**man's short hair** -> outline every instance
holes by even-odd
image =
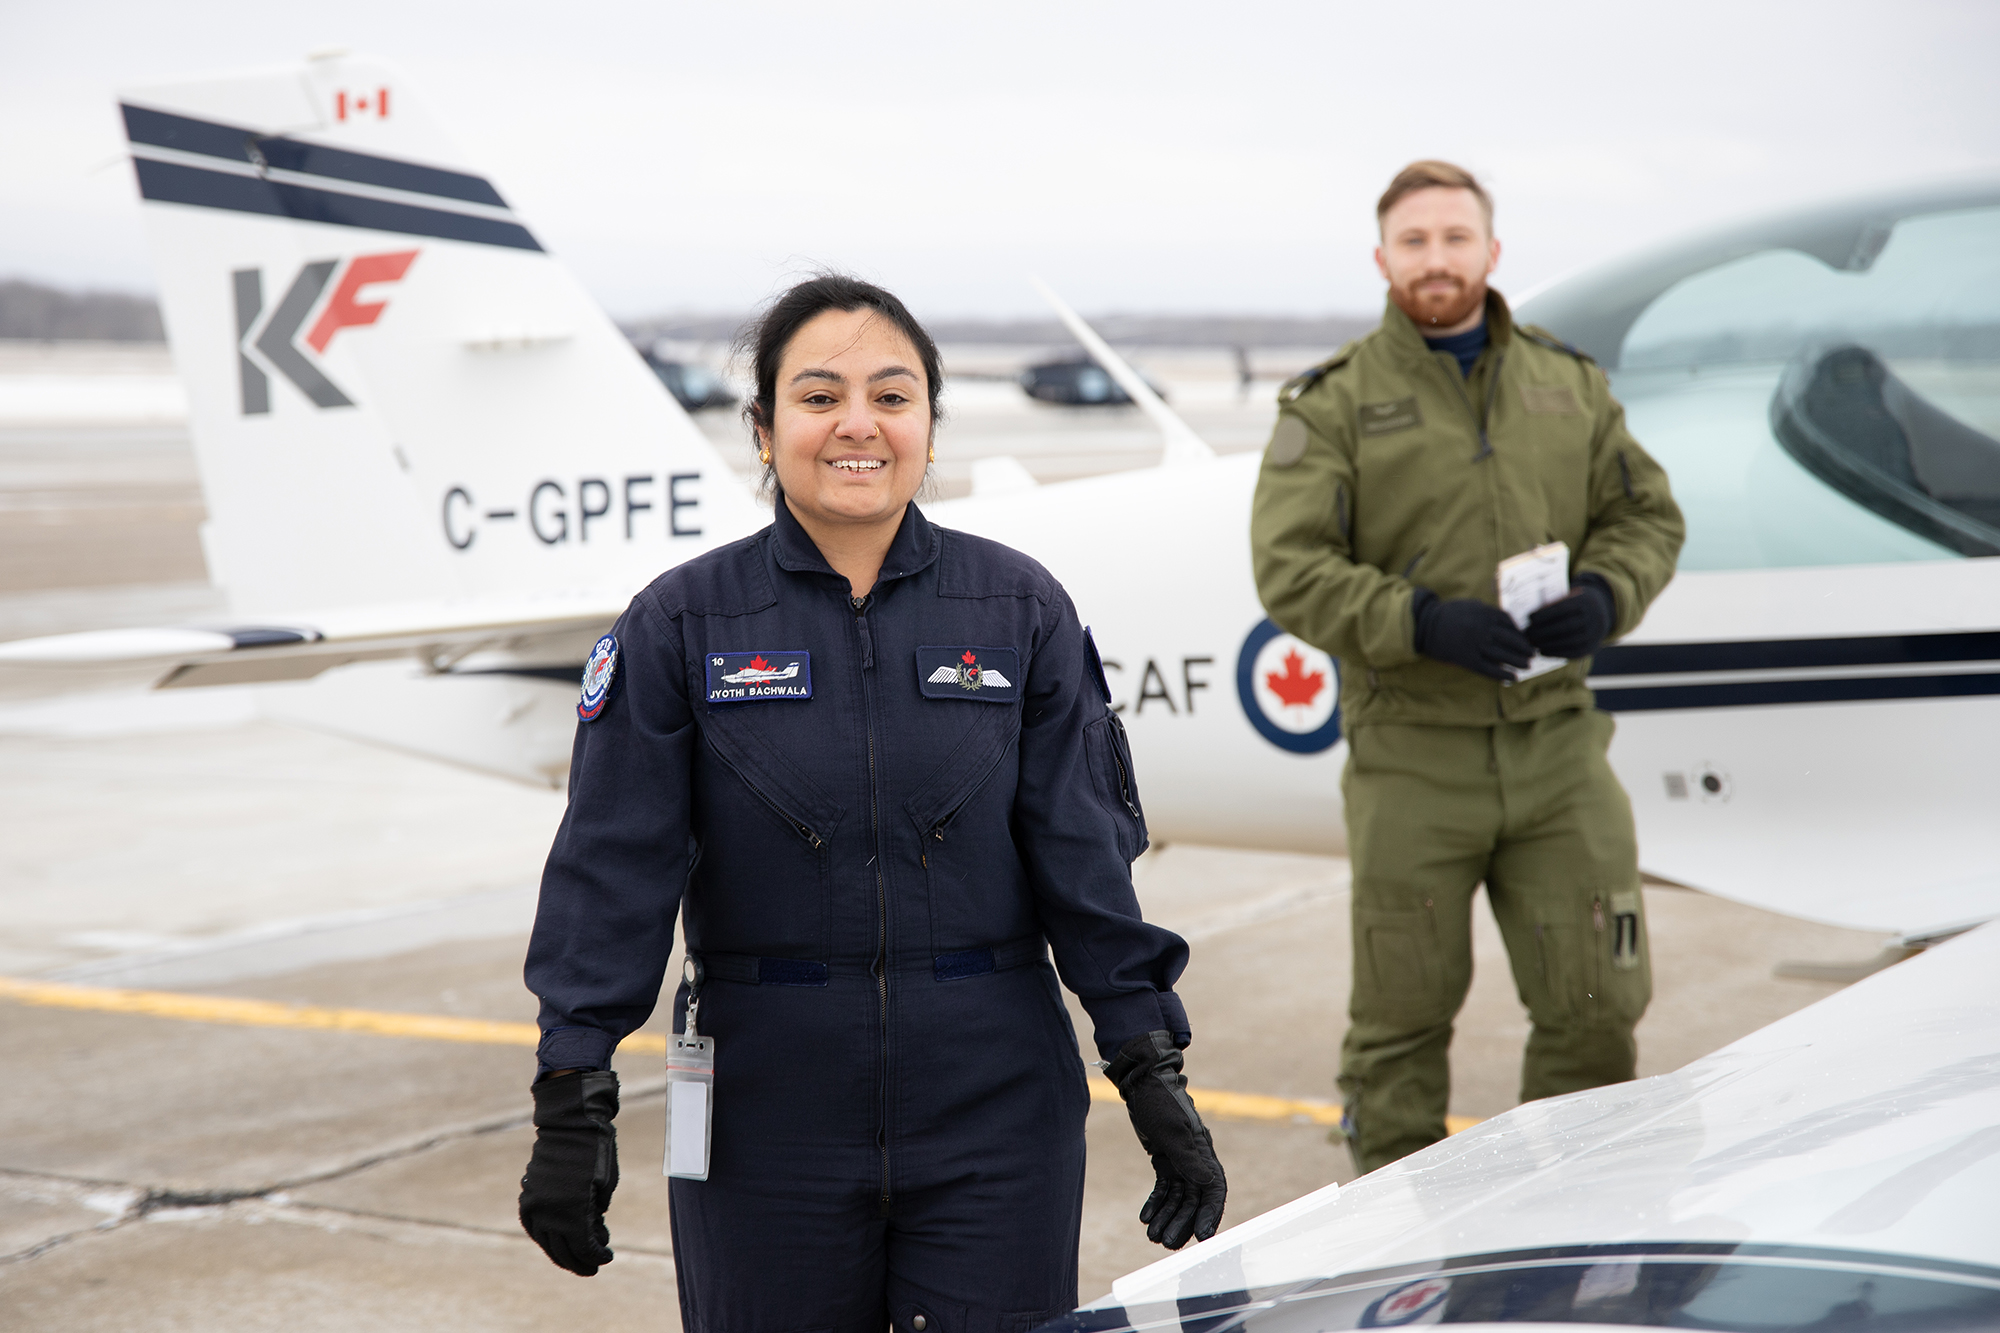
[[[1490,235],[1492,231],[1493,205],[1490,196],[1471,173],[1454,164],[1440,160],[1419,160],[1404,167],[1392,180],[1377,205],[1378,229],[1391,208],[1408,194],[1427,188],[1469,189],[1479,203]]]

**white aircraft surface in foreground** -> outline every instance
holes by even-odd
[[[0,691],[133,681],[164,687],[314,679],[272,707],[333,729],[517,777],[560,783],[567,761],[580,663],[632,594],[665,567],[758,529],[766,515],[595,305],[439,133],[400,75],[372,61],[344,58],[130,91],[124,111],[209,510],[205,554],[235,616],[227,626],[69,635],[0,645]],[[1612,759],[1633,795],[1646,867],[1661,876],[1801,917],[1939,940],[2000,911],[2000,405],[2000,184],[1986,183],[1834,206],[1698,240],[1566,281],[1522,306],[1607,366],[1636,433],[1668,468],[1690,523],[1679,575],[1640,630],[1596,659],[1600,703],[1621,717]],[[1649,1324],[1736,1329],[2000,1328],[2000,926],[1973,931],[1668,1076],[1527,1105],[1344,1188],[1324,1190],[1133,1275],[1070,1327],[1297,1330],[1434,1322]],[[1005,491],[931,506],[936,519],[1028,549],[1065,581],[1110,658],[1155,838],[1272,849],[1337,850],[1340,734],[1335,663],[1265,620],[1251,585],[1246,535],[1256,456],[1218,458],[1077,321],[1080,336],[1168,437],[1158,468],[1038,488],[1004,465]]]
[[[2000,927],[1985,927],[1867,979],[1673,1073],[1524,1105],[1345,1186],[1329,1186],[1116,1281],[1110,1296],[1048,1327],[1074,1333],[1176,1328],[1191,1333],[1302,1333],[1402,1325],[1652,1327],[1741,1330],[1929,1333],[2000,1328],[2000,970]]]

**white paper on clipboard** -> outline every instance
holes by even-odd
[[[1530,616],[1544,606],[1569,595],[1569,547],[1558,540],[1501,561],[1496,569],[1500,608],[1512,618],[1518,627],[1525,629]],[[1568,659],[1550,657],[1536,653],[1526,668],[1516,670],[1515,681],[1526,680],[1565,665]]]

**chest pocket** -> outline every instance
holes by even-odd
[[[695,806],[701,854],[686,908],[690,940],[697,948],[781,958],[826,960],[830,948],[831,838],[844,817],[844,809],[758,733],[753,710],[716,709],[699,721],[707,748],[717,762],[695,764]]]
[[[829,839],[845,813],[843,808],[824,793],[815,783],[757,733],[755,720],[736,712],[717,709],[702,719],[701,728],[709,747],[798,836],[811,845]]]
[[[934,954],[941,956],[1000,944],[1033,933],[1036,928],[1031,896],[1011,834],[1016,775],[1009,761],[1016,755],[1020,721],[1016,707],[961,710],[971,721],[958,742],[903,805],[917,831],[928,892]]]

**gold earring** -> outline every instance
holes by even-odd
[[[767,445],[760,450],[759,457],[760,463],[764,465],[770,465],[772,456]]]
[[[936,455],[934,444],[929,447],[928,456],[928,460],[931,464],[936,462]]]

